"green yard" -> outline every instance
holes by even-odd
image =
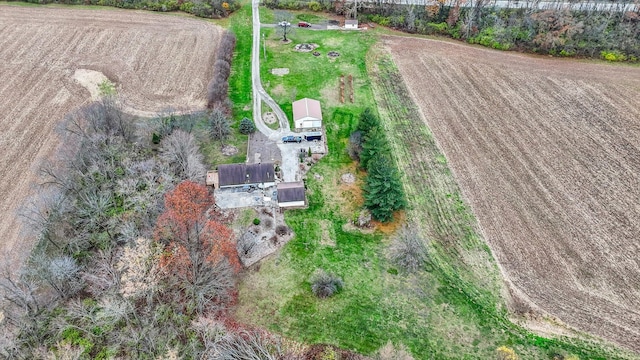
[[[510,322],[500,293],[502,286],[499,272],[490,251],[479,234],[475,217],[462,199],[454,178],[430,131],[422,122],[393,64],[377,50],[372,50],[376,40],[374,33],[296,29],[290,44],[282,44],[273,28],[263,28],[266,40],[266,58],[261,58],[262,85],[291,117],[291,101],[305,97],[319,99],[322,107],[330,154],[312,168],[307,180],[309,209],[286,212],[286,222],[297,235],[279,252],[262,262],[258,271],[248,271],[241,282],[239,303],[236,314],[240,320],[305,343],[327,343],[370,355],[389,341],[409,348],[416,359],[495,358],[497,348],[504,345],[512,348],[523,358],[549,359],[556,354],[566,356],[574,353],[582,358],[612,358],[601,346],[580,341],[550,340],[534,335]],[[388,225],[372,234],[352,229],[348,224],[362,203],[359,187],[364,175],[346,154],[347,137],[356,127],[359,114],[366,107],[376,108],[380,114],[398,166],[404,174],[405,189],[409,202],[408,211],[399,217],[415,224],[429,237],[430,262],[423,271],[410,275],[398,271],[386,256],[391,234],[397,224]],[[311,293],[309,278],[317,268],[339,275],[344,280],[345,288],[333,298],[319,300]],[[339,94],[339,77],[352,75],[354,79],[354,103],[342,103]],[[316,43],[321,56],[293,51],[293,47],[300,43]],[[356,184],[343,184],[339,179],[346,171],[356,175]],[[289,75],[277,76],[270,73],[273,68],[289,68]],[[326,55],[328,51],[337,51],[341,56],[331,61]],[[421,154],[414,154],[416,141],[420,143]],[[272,19],[268,12],[263,18]]]

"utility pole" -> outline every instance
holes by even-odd
[[[266,48],[265,35],[266,34],[262,33],[263,47],[264,58],[266,62]]]

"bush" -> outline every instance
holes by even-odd
[[[310,1],[307,5],[308,7],[311,11],[318,12],[323,10],[323,7],[319,2],[315,1]]]
[[[627,60],[627,59],[626,55],[617,51],[601,51],[600,56],[605,60],[613,62],[623,61]]]
[[[330,297],[339,292],[343,287],[343,283],[342,279],[334,274],[330,274],[321,269],[317,269],[312,276],[310,280],[312,292],[319,298],[325,298]]]
[[[290,233],[290,229],[287,226],[283,225],[278,225],[275,231],[277,235],[282,236],[286,235]]]
[[[437,23],[433,23],[429,22],[431,23],[427,23],[426,30],[428,34],[438,34],[445,35],[448,33],[449,29],[448,24],[445,22]]]
[[[240,121],[239,128],[239,132],[246,135],[255,132],[256,128],[254,122],[251,120],[245,117]]]
[[[256,218],[254,218],[253,223],[255,225],[259,225],[261,223],[260,219]]]
[[[360,161],[360,154],[362,150],[363,136],[361,131],[356,131],[351,134],[349,138],[347,147],[347,151],[351,159],[355,161]]]
[[[419,233],[418,229],[414,226],[410,226],[405,224],[399,231],[394,239],[390,249],[390,257],[392,262],[404,270],[409,272],[413,272],[423,267],[428,260],[428,253],[425,241]]]

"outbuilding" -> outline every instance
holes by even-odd
[[[345,29],[358,29],[358,20],[345,20]]]
[[[306,203],[305,190],[303,182],[282,182],[277,185],[277,196],[278,204],[281,208],[290,207],[304,207]]]
[[[227,188],[245,186],[254,186],[262,188],[270,187],[275,185],[275,180],[274,163],[261,163],[259,164],[224,164],[218,166],[217,175],[218,184],[213,184],[217,188]]]
[[[303,98],[292,103],[293,113],[293,117],[295,128],[297,131],[303,130],[320,129],[322,126],[322,115],[320,103],[318,100]]]

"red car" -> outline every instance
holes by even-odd
[[[310,24],[306,22],[299,22],[298,25],[298,27],[311,27],[311,24]]]

